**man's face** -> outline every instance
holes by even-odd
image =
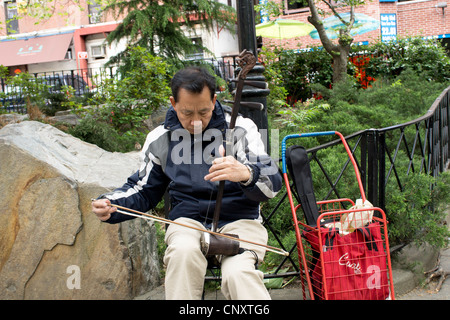
[[[213,100],[211,100],[209,88],[205,87],[201,93],[193,93],[181,88],[178,94],[178,103],[171,95],[170,100],[172,105],[182,126],[192,134],[201,132],[206,128],[212,116],[212,114],[216,100],[216,96],[215,94]]]

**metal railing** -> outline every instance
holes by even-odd
[[[36,100],[36,96],[44,94],[44,92],[37,92],[37,85],[35,89],[32,85],[40,83],[47,86],[49,94],[59,93],[63,91],[63,86],[69,86],[73,88],[73,94],[76,96],[82,96],[97,89],[95,88],[106,79],[114,78],[117,74],[117,67],[103,67],[101,68],[92,68],[68,70],[49,71],[47,72],[29,73],[34,83],[20,83],[27,88],[25,89],[15,82],[8,81],[4,78],[0,78],[0,111],[23,113],[27,113],[26,100],[27,97]]]
[[[48,85],[50,93],[56,93],[60,91],[62,86],[71,86],[74,90],[75,96],[82,96],[87,93],[95,91],[97,87],[107,79],[111,79],[119,76],[117,72],[118,66],[92,68],[68,70],[60,70],[34,73],[30,73],[30,75]],[[3,78],[0,78],[0,111],[23,113],[27,112],[25,99],[26,93],[21,87],[13,85]],[[209,65],[217,76],[223,79],[228,83],[229,79],[234,78],[237,65],[236,60],[237,54],[216,58],[201,58],[184,61],[188,64],[200,63]]]
[[[395,187],[403,190],[405,177],[412,173],[423,173],[436,177],[444,170],[449,160],[450,112],[450,86],[440,94],[425,115],[409,122],[381,129],[369,129],[357,132],[345,137],[355,157],[367,198],[373,205],[382,209],[389,215],[389,211],[386,207],[386,191],[388,187]],[[342,161],[340,172],[329,172],[321,159],[321,152],[336,153],[336,149],[342,144],[339,139],[307,150],[312,165],[315,165],[320,176],[313,178],[329,185],[328,191],[321,194],[317,201],[326,200],[334,196],[341,198],[339,186],[348,182],[345,178],[349,163],[348,159]],[[279,200],[270,212],[263,214],[263,221],[272,236],[281,248],[292,253],[296,251],[295,246],[283,244],[279,232],[271,226],[271,222],[274,217],[282,213],[281,207],[285,206],[289,207],[286,191],[278,196]],[[272,273],[265,278],[296,275],[299,271],[295,257],[290,256],[284,258]],[[101,72],[92,69],[67,72],[35,74],[36,77],[48,77],[57,74],[80,75],[92,78],[115,77],[115,69],[106,69]],[[230,57],[214,64],[216,73],[226,80],[231,78],[236,66],[234,57]],[[288,264],[292,265],[289,272],[279,273]],[[0,88],[4,89],[4,83],[0,78]]]
[[[187,64],[191,63],[200,62],[200,63],[210,65],[217,76],[227,81],[231,79],[235,78],[235,72],[237,67],[238,67],[236,59],[238,55],[230,55],[217,58],[203,58],[190,60],[186,61]]]
[[[389,218],[390,211],[386,206],[386,193],[389,188],[397,188],[403,192],[406,177],[412,173],[422,173],[437,177],[444,171],[449,162],[450,110],[450,86],[440,94],[425,115],[409,122],[381,129],[369,129],[357,132],[345,137],[357,164],[367,199],[375,206],[384,210]],[[311,166],[317,167],[313,174],[313,179],[328,186],[328,190],[316,196],[318,201],[330,199],[334,197],[342,198],[341,189],[348,189],[348,177],[353,169],[348,158],[338,158],[339,148],[343,146],[340,140],[335,140],[307,150]],[[278,201],[272,210],[263,214],[264,223],[279,247],[285,250],[295,254],[296,244],[290,245],[283,244],[279,232],[271,226],[272,219],[279,214],[287,214],[280,208],[289,206],[286,191],[278,196]],[[270,276],[286,277],[299,272],[297,261],[291,257],[285,257]],[[339,159],[340,172],[329,172],[319,153],[333,153],[334,160]],[[287,267],[295,271],[284,273],[280,271]]]

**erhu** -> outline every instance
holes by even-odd
[[[237,63],[241,68],[237,78],[233,81],[237,83],[234,98],[229,127],[226,137],[226,151],[230,150],[234,141],[234,131],[236,119],[241,105],[251,108],[260,110],[264,107],[261,103],[253,102],[242,102],[241,98],[244,85],[248,85],[260,88],[266,88],[266,83],[262,81],[254,81],[246,80],[247,74],[256,64],[256,57],[249,51],[245,50],[240,53],[237,59]],[[240,253],[239,239],[238,235],[229,234],[225,237],[203,232],[201,239],[201,248],[204,255],[209,259],[211,264],[218,264],[216,256],[231,256]],[[225,181],[220,181],[212,223],[211,231],[217,233],[218,224],[223,196]]]

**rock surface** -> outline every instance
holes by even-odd
[[[30,120],[16,124],[7,125],[0,130],[0,201],[2,208],[0,215],[0,299],[131,299],[160,284],[159,267],[156,245],[156,233],[154,225],[150,222],[138,219],[115,225],[100,222],[92,213],[90,203],[92,198],[123,184],[128,176],[138,168],[138,153],[111,153],[66,134],[51,126]]]

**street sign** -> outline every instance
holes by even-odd
[[[88,53],[85,51],[82,51],[78,52],[78,59],[88,59]]]

